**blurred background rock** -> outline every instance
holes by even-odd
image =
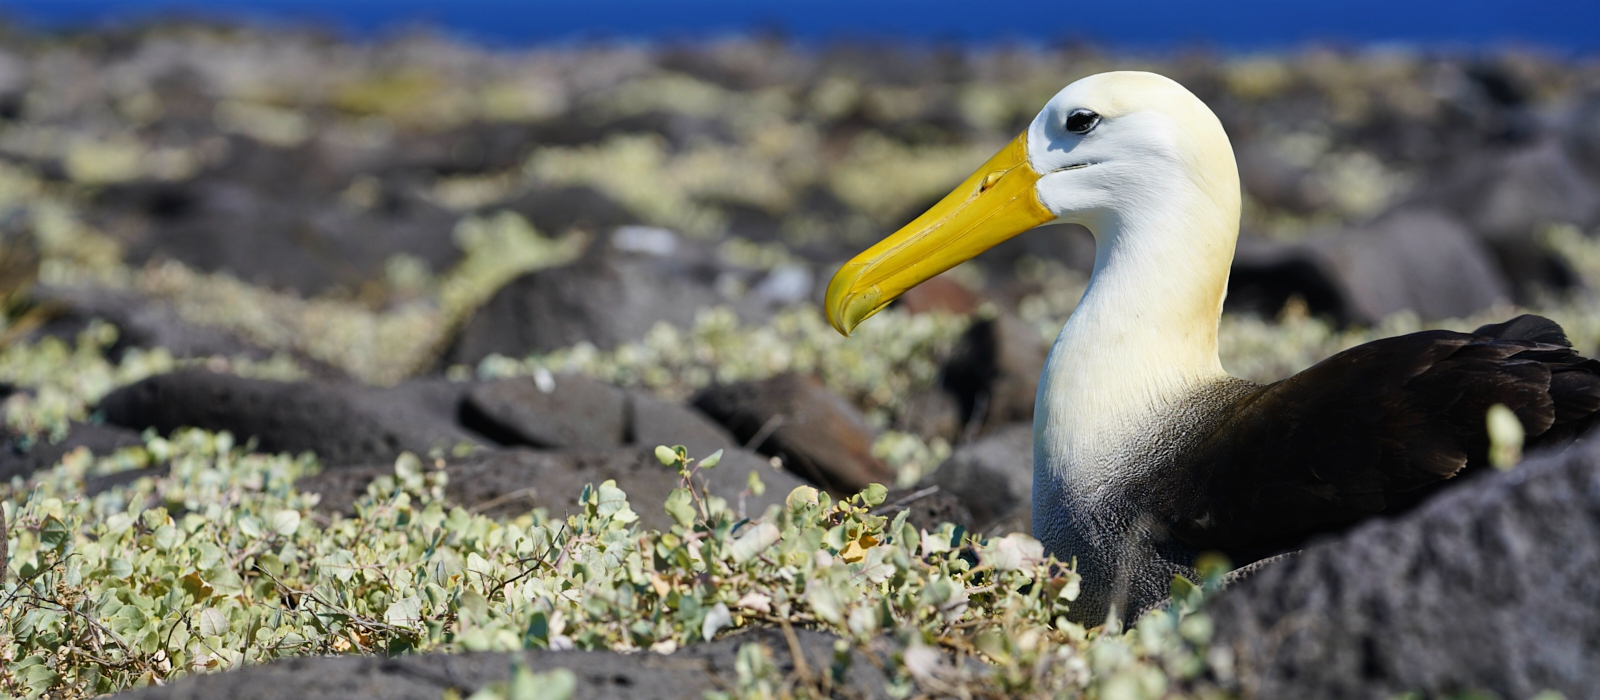
[[[846,460],[807,467],[845,485],[892,475],[909,487],[958,450],[959,480],[1005,478],[1018,492],[971,510],[980,519],[1026,530],[1024,474],[1015,474],[1044,352],[1081,293],[1094,253],[1086,230],[1056,225],[1011,240],[915,292],[849,343],[825,326],[815,304],[837,264],[915,216],[1027,125],[1045,100],[1078,77],[1115,69],[1155,70],[1181,81],[1214,108],[1234,141],[1245,191],[1243,230],[1223,324],[1224,364],[1241,376],[1271,381],[1358,341],[1428,326],[1466,327],[1520,304],[1556,317],[1586,353],[1600,343],[1600,244],[1600,69],[1590,19],[1545,20],[1547,48],[1483,42],[1526,34],[1526,21],[1480,36],[1446,21],[1413,44],[1317,44],[1263,19],[1260,36],[1199,43],[1215,16],[1181,31],[1167,15],[1162,49],[1077,39],[1068,25],[1021,29],[981,23],[941,40],[841,38],[796,17],[793,31],[760,30],[713,39],[614,37],[511,44],[491,26],[376,34],[359,28],[167,20],[50,30],[54,5],[16,3],[22,23],[0,32],[0,386],[13,453],[64,440],[77,424],[137,432],[161,421],[96,405],[111,390],[188,366],[255,379],[317,381],[333,406],[369,406],[377,395],[360,386],[579,375],[680,404],[692,398],[746,447],[780,461],[819,441],[853,445]],[[381,395],[388,411],[435,418],[479,444],[523,445],[475,422],[456,392],[416,389]],[[523,8],[500,20],[524,39],[549,39],[572,18],[564,9],[536,28]],[[417,445],[382,442],[327,450],[376,460]],[[256,423],[208,404],[208,427],[233,430]],[[805,401],[770,387],[812,374]],[[811,428],[792,422],[800,405],[825,407]],[[889,2],[861,15],[868,31],[899,6]],[[751,396],[718,418],[719,396]],[[1390,31],[1378,19],[1354,39]]]

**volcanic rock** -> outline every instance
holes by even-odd
[[[933,387],[914,391],[905,398],[904,405],[894,416],[894,429],[917,435],[925,440],[942,439],[951,443],[957,442],[963,437],[965,425],[962,406],[958,398],[942,387]]]
[[[963,335],[942,371],[941,386],[956,399],[961,411],[962,424],[967,432],[986,432],[1011,422],[1031,420],[1039,381],[1047,355],[1046,348],[1036,329],[1012,315],[1002,313],[994,317],[975,321]]]
[[[418,381],[391,388],[373,388],[350,384],[315,382],[274,382],[194,370],[151,377],[112,392],[99,405],[107,423],[137,431],[152,427],[164,434],[183,426],[229,431],[242,440],[255,437],[262,452],[314,452],[329,466],[391,459],[406,450],[423,455],[436,448],[450,449],[461,443],[483,445],[489,441],[456,425],[455,419],[466,385],[439,380]]]
[[[1557,139],[1547,139],[1516,148],[1475,153],[1454,164],[1436,186],[1423,193],[1419,199],[1451,212],[1491,248],[1518,293],[1524,295],[1538,288],[1566,288],[1576,283],[1575,275],[1542,246],[1536,235],[1548,224],[1563,223],[1575,225],[1585,230],[1600,220],[1600,181],[1586,174],[1579,161]]]
[[[860,411],[846,401],[826,390],[816,378],[789,372],[767,379],[713,386],[701,391],[691,403],[730,431],[738,439],[757,452],[780,457],[786,469],[838,494],[853,493],[872,483],[893,484],[894,473],[870,452],[876,435]]]
[[[724,450],[730,453],[739,450],[741,445],[728,431],[694,408],[667,401],[639,392],[629,394],[628,443],[651,448],[658,445],[683,445],[691,457],[702,458],[718,450]]]
[[[562,236],[575,229],[593,232],[610,231],[619,226],[634,223],[638,220],[611,198],[593,188],[584,186],[536,186],[506,201],[495,204],[485,210],[510,210],[522,216],[538,231],[548,236]]]
[[[15,477],[27,478],[37,471],[52,468],[67,454],[81,447],[86,448],[95,456],[104,456],[124,447],[143,445],[139,431],[114,426],[91,423],[72,423],[66,437],[55,444],[44,438],[28,441],[27,449],[13,436],[0,434],[0,480],[8,481]]]
[[[502,444],[554,448],[601,448],[618,446],[627,441],[626,410],[627,396],[621,389],[573,375],[561,375],[542,379],[522,378],[484,382],[467,389],[460,416],[464,425]]]
[[[113,696],[123,700],[198,700],[224,697],[233,700],[436,700],[451,693],[466,698],[488,684],[509,678],[512,659],[518,657],[535,673],[565,668],[575,674],[577,685],[572,697],[597,700],[637,700],[692,698],[738,686],[737,649],[747,644],[761,644],[769,650],[778,675],[791,678],[797,666],[783,632],[775,628],[757,628],[708,643],[689,646],[670,654],[532,650],[516,653],[425,654],[387,658],[380,656],[343,656],[294,658],[227,672],[190,676],[164,686],[148,686]],[[888,698],[887,679],[866,654],[851,650],[842,686],[850,689],[851,697]],[[795,629],[799,650],[812,672],[833,667],[835,635],[804,629]],[[879,658],[893,650],[886,646],[877,650]]]
[[[171,303],[114,288],[79,286],[37,286],[30,292],[30,303],[53,311],[50,320],[30,334],[30,338],[55,337],[69,343],[94,319],[102,319],[118,328],[117,340],[106,351],[109,358],[117,359],[129,348],[164,348],[176,358],[235,357],[263,360],[270,358],[272,351],[249,342],[223,329],[190,323],[182,319]],[[303,358],[297,358],[323,376],[338,376],[340,372],[330,366]]]
[[[942,491],[957,496],[970,512],[974,528],[985,533],[1031,532],[1031,499],[1033,484],[1033,427],[1031,423],[1011,423],[996,429],[986,436],[959,448],[932,474],[923,480],[923,485],[938,486]]]
[[[570,265],[531,272],[512,280],[476,311],[444,356],[445,364],[474,364],[492,354],[514,357],[547,352],[585,342],[605,350],[642,337],[661,321],[685,329],[691,327],[699,309],[737,301],[721,295],[714,286],[721,269],[710,256],[686,250],[689,246],[668,230],[626,226],[613,234],[611,242],[595,246],[584,258]]]
[[[1340,323],[1373,324],[1394,313],[1408,309],[1425,318],[1452,318],[1466,316],[1510,299],[1512,289],[1495,258],[1457,218],[1437,209],[1422,207],[1396,210],[1367,225],[1336,234],[1314,236],[1305,242],[1285,245],[1242,239],[1231,271],[1227,301],[1229,310],[1275,314],[1291,296],[1300,298],[1313,313],[1329,315]]]
[[[974,312],[983,301],[982,295],[948,277],[940,275],[928,280],[907,291],[899,297],[895,303],[901,308],[912,314],[935,312],[941,312],[965,315]]]
[[[228,140],[224,162],[188,180],[176,182],[140,181],[107,186],[93,202],[103,227],[126,245],[128,262],[136,265],[157,258],[177,260],[194,269],[227,272],[248,282],[312,295],[335,287],[354,288],[366,281],[381,278],[388,260],[398,253],[421,259],[433,270],[441,271],[461,255],[450,235],[458,216],[418,195],[408,183],[395,179],[385,180],[343,167],[314,141],[292,149],[271,147],[243,137]],[[365,183],[370,196],[356,199],[345,195],[355,183]]]
[[[662,508],[669,493],[680,485],[680,478],[672,468],[661,464],[650,448],[626,448],[548,452],[516,448],[501,450],[483,450],[462,458],[441,459],[434,465],[449,474],[446,497],[467,509],[495,517],[514,517],[542,506],[555,519],[582,512],[578,499],[584,486],[614,479],[640,517],[640,527],[666,530],[673,522]],[[749,517],[759,517],[768,506],[782,504],[789,492],[805,483],[748,451],[728,450],[715,468],[699,472],[698,479],[711,495],[725,498],[731,508]],[[390,462],[328,470],[300,480],[296,486],[303,491],[322,494],[320,509],[354,515],[353,505],[374,478],[395,472]],[[761,496],[746,492],[747,478],[754,470],[766,487]]]
[[[1551,688],[1571,699],[1600,698],[1600,635],[1600,608],[1593,604],[1600,596],[1600,443],[1590,443],[1563,454],[1532,459],[1507,472],[1480,475],[1444,492],[1403,517],[1369,522],[1340,537],[1268,566],[1217,595],[1205,608],[1217,626],[1216,643],[1232,652],[1236,688],[1251,697],[1342,698],[1392,697],[1406,692],[1439,697],[1487,690],[1501,697],[1528,697]]]

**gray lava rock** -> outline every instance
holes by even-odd
[[[1565,144],[1577,164],[1593,178],[1600,180],[1600,89],[1590,91],[1567,116],[1567,122],[1565,130]]]
[[[1505,273],[1521,295],[1538,288],[1564,288],[1577,283],[1576,277],[1535,238],[1545,224],[1568,223],[1587,230],[1600,220],[1600,180],[1585,173],[1580,161],[1556,139],[1545,139],[1518,148],[1475,153],[1451,164],[1435,185],[1420,196],[1420,201],[1453,213],[1492,249]]]
[[[931,475],[924,479],[924,484],[938,486],[942,491],[956,495],[970,512],[975,529],[990,533],[1021,532],[1031,534],[1031,497],[1033,485],[1033,427],[1031,423],[1012,423],[994,430],[991,434],[959,448]]]
[[[129,291],[100,287],[69,287],[37,286],[30,292],[30,304],[55,310],[51,319],[29,335],[33,341],[50,335],[71,344],[92,319],[100,319],[117,327],[119,333],[116,342],[106,350],[109,357],[117,359],[129,348],[164,348],[176,358],[235,357],[264,360],[273,356],[273,351],[251,343],[221,328],[194,324],[182,319],[171,303],[146,297]],[[298,364],[321,378],[345,378],[345,373],[340,369],[297,353],[293,353]]]
[[[916,391],[905,398],[905,405],[894,417],[894,429],[918,435],[924,439],[941,438],[954,444],[962,438],[965,426],[962,406],[958,398],[941,387]]]
[[[893,518],[903,511],[910,510],[907,522],[918,529],[932,531],[944,523],[951,523],[969,531],[974,529],[973,517],[962,498],[937,486],[919,485],[913,488],[892,490],[887,495],[884,503],[874,510],[875,514]]]
[[[1012,315],[1003,312],[993,318],[975,321],[963,336],[942,370],[941,386],[955,398],[960,407],[964,431],[982,433],[1015,421],[1031,421],[1039,381],[1047,355],[1046,346],[1036,329]]]
[[[1453,198],[1462,219],[1492,243],[1511,242],[1532,243],[1532,236],[1542,224],[1557,222],[1571,223],[1586,228],[1600,218],[1600,187],[1579,169],[1565,148],[1556,140],[1545,140],[1527,147],[1488,157],[1473,174],[1476,178],[1444,196]]]
[[[183,182],[135,182],[108,186],[92,202],[101,226],[125,245],[129,263],[137,265],[156,258],[174,259],[199,270],[228,272],[248,282],[313,295],[335,287],[354,288],[367,281],[382,278],[387,260],[399,253],[422,259],[432,270],[443,270],[461,255],[449,236],[459,216],[421,197],[420,188],[402,178],[380,179],[351,166],[317,140],[289,149],[266,146],[245,137],[227,140],[226,155],[219,164]],[[354,203],[343,194],[364,174],[373,185],[369,203]]]
[[[1236,158],[1242,186],[1251,198],[1267,206],[1303,215],[1326,209],[1332,199],[1327,189],[1308,168],[1292,162],[1276,150],[1264,139],[1241,140],[1236,147]]]
[[[585,342],[604,350],[642,338],[662,321],[682,329],[691,328],[700,309],[723,305],[731,307],[746,322],[761,321],[786,300],[763,293],[742,294],[737,288],[760,283],[755,272],[723,265],[714,251],[663,228],[624,225],[593,245],[580,260],[566,266],[534,271],[516,278],[496,292],[463,327],[441,359],[442,365],[473,364],[494,353],[515,358],[554,350]]]
[[[437,700],[451,690],[465,698],[488,684],[509,679],[512,653],[469,653],[457,655],[435,654],[396,657],[356,656],[295,658],[223,673],[192,676],[166,686],[141,688],[113,696],[125,700],[196,700],[227,697],[231,700]],[[736,653],[744,644],[761,644],[768,649],[779,674],[788,677],[797,669],[783,632],[772,628],[757,628],[669,654],[531,650],[517,653],[531,671],[542,672],[560,668],[572,671],[578,683],[573,698],[633,700],[695,698],[737,686]],[[852,697],[887,698],[886,679],[865,653],[851,650],[844,684]],[[830,634],[803,629],[794,631],[807,667],[813,673],[828,671],[833,662],[833,644],[838,638]],[[894,652],[886,643],[880,643],[879,656]]]
[[[787,372],[768,379],[713,386],[699,392],[691,403],[730,431],[734,436],[756,451],[781,458],[785,468],[839,495],[852,494],[872,483],[893,484],[895,474],[870,452],[876,435],[860,411],[846,401],[828,391],[813,377]]]
[[[1341,323],[1373,324],[1394,313],[1408,309],[1426,318],[1463,317],[1509,299],[1512,290],[1493,255],[1458,219],[1437,209],[1422,207],[1396,210],[1363,227],[1339,233],[1314,236],[1302,243],[1282,245],[1242,239],[1229,281],[1228,310],[1275,314],[1292,295],[1303,299],[1313,313],[1330,315]]]
[[[469,386],[440,380],[419,381],[385,389],[338,383],[266,381],[194,370],[154,376],[106,395],[99,406],[108,424],[137,431],[152,427],[164,434],[183,426],[229,431],[242,440],[254,436],[263,451],[314,451],[326,464],[335,465],[390,459],[406,450],[422,455],[435,447],[450,448],[460,443],[483,445],[487,440],[455,425],[460,399]]]
[[[729,453],[739,450],[741,445],[729,432],[695,409],[656,398],[639,392],[629,394],[629,443],[651,448],[658,445],[683,445],[692,457],[703,458],[719,449]]]
[[[1315,240],[1310,246],[1321,255],[1345,291],[1347,307],[1352,317],[1368,323],[1377,322],[1389,314],[1408,309],[1426,318],[1448,318],[1465,316],[1509,299],[1511,290],[1494,259],[1460,222],[1440,211],[1402,209],[1384,216],[1368,226],[1334,237]]]
[[[503,445],[522,445],[546,449],[579,448],[597,449],[631,445],[653,448],[658,445],[684,445],[691,455],[700,459],[718,450],[736,451],[741,444],[719,425],[695,409],[651,396],[645,392],[624,390],[574,375],[552,375],[547,394],[533,378],[522,378],[479,383],[468,390],[460,412],[460,424]]]
[[[1390,521],[1375,521],[1260,570],[1212,599],[1206,607],[1217,626],[1216,642],[1232,650],[1236,667],[1236,689],[1251,697],[1340,698],[1390,697],[1411,691],[1432,697],[1487,690],[1502,697],[1525,698],[1546,689],[1556,689],[1572,700],[1600,698],[1600,605],[1600,465],[1600,443],[1592,442],[1571,452],[1529,460],[1507,473],[1482,474],[1444,492],[1411,513]]]
[[[512,199],[486,208],[486,213],[501,210],[510,210],[522,215],[540,232],[549,236],[562,236],[574,229],[596,232],[610,231],[616,227],[637,222],[636,218],[608,196],[588,186],[535,186]]]
[[[985,300],[982,294],[944,275],[940,275],[928,280],[905,292],[894,303],[897,308],[901,308],[912,314],[940,312],[964,315],[974,312]]]
[[[603,448],[621,445],[626,441],[626,395],[621,389],[573,375],[552,377],[547,386],[542,387],[532,378],[518,378],[480,383],[467,390],[460,417],[464,425],[502,444],[554,448]]]
[[[117,327],[119,335],[116,345],[111,349],[113,357],[126,347],[166,348],[176,357],[185,358],[213,356],[247,356],[262,360],[270,354],[220,329],[191,325],[181,320],[169,304],[153,303],[123,290],[89,287],[35,287],[30,297],[33,304],[61,309],[50,321],[33,333],[33,337],[54,336],[71,343],[92,319],[101,319]]]
[[[629,448],[544,452],[517,448],[481,451],[469,456],[445,460],[442,467],[449,475],[446,496],[463,507],[495,517],[513,517],[542,506],[555,518],[579,512],[578,498],[584,486],[613,479],[627,493],[643,527],[665,530],[673,523],[663,508],[667,495],[681,483],[675,471],[656,460],[652,448]],[[757,472],[766,487],[763,496],[743,496],[743,513],[753,518],[762,514],[769,505],[782,504],[788,493],[805,483],[748,451],[726,451],[719,466],[699,472],[703,485],[737,511],[751,471]],[[375,477],[394,473],[392,464],[382,463],[330,470],[300,480],[297,485],[302,491],[320,493],[322,510],[354,515],[353,504]]]
[[[93,455],[104,456],[124,447],[143,445],[139,431],[114,426],[91,423],[72,423],[66,437],[58,443],[51,443],[47,440],[32,442],[26,448],[11,436],[0,436],[0,481],[8,481],[15,477],[27,478],[37,471],[50,468],[59,463],[63,456],[80,447],[86,447]]]

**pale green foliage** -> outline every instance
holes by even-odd
[[[896,225],[896,217],[904,217],[908,203],[926,201],[943,195],[1003,146],[1005,141],[980,142],[944,147],[912,147],[898,143],[873,131],[858,136],[848,150],[849,156],[841,161],[829,174],[829,185],[837,197],[870,216],[881,225]]]
[[[754,624],[817,625],[861,643],[888,633],[905,645],[932,645],[989,661],[992,667],[909,666],[891,659],[890,675],[899,686],[969,683],[998,695],[1063,693],[1071,697],[1133,678],[1153,689],[1200,672],[1204,635],[1182,636],[1183,625],[1159,616],[1129,635],[1089,631],[1060,619],[1077,593],[1077,575],[1041,556],[1040,544],[1021,534],[979,542],[948,524],[930,533],[873,513],[887,492],[879,486],[837,503],[811,487],[798,489],[756,520],[738,520],[726,503],[691,486],[701,467],[680,447],[659,450],[683,478],[675,526],[665,532],[639,530],[633,505],[611,481],[583,489],[581,514],[553,521],[532,513],[507,523],[472,514],[441,499],[446,474],[407,454],[356,503],[356,518],[320,515],[292,483],[319,468],[312,456],[252,454],[227,435],[188,430],[98,459],[80,449],[25,491],[9,490],[13,569],[0,600],[0,688],[18,696],[80,697],[188,674],[306,654],[565,648],[666,651]],[[794,688],[795,680],[766,675],[762,651],[740,652],[741,686],[753,696]],[[161,462],[171,468],[90,498],[81,494],[85,477]],[[483,697],[522,697],[528,680],[518,671]],[[537,685],[559,686],[560,673]]]
[[[896,472],[897,486],[909,487],[917,483],[924,477],[934,472],[952,453],[952,448],[945,439],[937,437],[927,440],[915,434],[897,431],[885,431],[873,442],[872,455],[882,460]]]
[[[643,386],[668,397],[681,398],[710,383],[758,379],[789,371],[818,376],[829,389],[884,419],[887,413],[900,408],[913,390],[931,386],[939,371],[939,364],[968,325],[968,319],[940,314],[910,315],[892,308],[875,316],[872,323],[862,325],[851,338],[844,338],[828,325],[818,308],[807,306],[783,310],[764,326],[742,326],[734,313],[725,307],[701,311],[692,329],[685,332],[665,323],[658,324],[641,341],[624,344],[606,353],[587,344],[519,361],[498,356],[485,359],[477,370],[482,377],[525,376],[540,368],[553,372],[573,372],[625,386]]]
[[[1520,421],[1508,406],[1496,403],[1489,408],[1486,420],[1489,440],[1489,461],[1496,469],[1507,470],[1513,467],[1521,460],[1525,431]]]

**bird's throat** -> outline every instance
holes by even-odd
[[[1053,346],[1042,377],[1036,407],[1036,468],[1048,471],[1043,476],[1092,484],[1122,476],[1134,465],[1111,464],[1108,455],[1128,455],[1132,444],[1151,439],[1160,419],[1201,388],[1226,378],[1217,355],[1217,332],[1237,231],[1237,217],[1228,220],[1225,212],[1202,212],[1102,226],[1096,233],[1098,259],[1087,290]]]

